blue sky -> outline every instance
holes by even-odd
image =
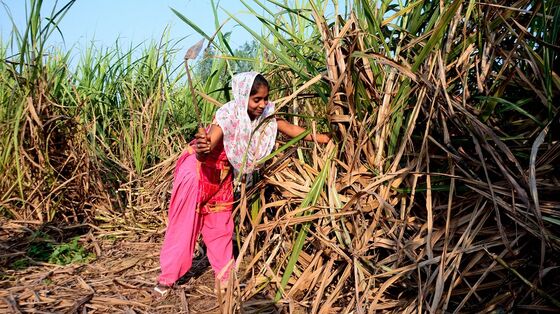
[[[120,43],[125,45],[142,43],[160,39],[166,26],[170,26],[170,38],[176,40],[186,37],[178,46],[185,50],[200,39],[199,35],[173,13],[170,8],[174,8],[193,21],[210,36],[215,31],[214,20],[210,0],[77,0],[59,25],[64,37],[64,43],[59,35],[54,34],[50,39],[52,44],[65,50],[71,48],[75,45],[78,50],[90,44],[94,39],[96,46],[112,47],[116,39],[120,37]],[[5,43],[12,29],[12,24],[6,12],[5,6],[9,8],[17,26],[22,32],[25,27],[25,4],[29,0],[0,0],[3,5],[0,9],[0,33]],[[218,4],[224,9],[241,17],[245,22],[257,30],[261,29],[255,18],[245,13],[246,9],[239,0],[223,0]],[[230,44],[236,48],[252,38],[243,28],[230,21],[226,24],[225,31],[233,30]],[[43,17],[49,14],[56,0],[43,0]],[[228,17],[224,10],[220,10],[220,23]],[[58,7],[62,7],[68,1],[58,0]]]

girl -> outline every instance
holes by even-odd
[[[249,174],[257,167],[256,162],[270,153],[274,146],[277,130],[293,138],[305,130],[284,120],[271,117],[274,113],[274,104],[268,101],[269,89],[268,83],[262,75],[255,72],[246,72],[235,75],[232,80],[233,99],[218,110],[207,134],[199,131],[185,152],[178,160],[174,174],[174,180],[168,216],[169,221],[160,255],[161,274],[154,290],[158,298],[165,297],[171,287],[191,266],[198,234],[202,233],[203,239],[206,245],[208,258],[217,280],[223,288],[228,279],[233,257],[232,252],[233,220],[232,216],[233,192],[233,180],[232,165],[235,173]],[[316,141],[320,143],[327,143],[331,138],[325,134],[317,134]],[[311,135],[307,135],[305,140],[312,140]]]

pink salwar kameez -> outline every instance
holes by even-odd
[[[221,281],[227,280],[230,271],[225,267],[230,267],[232,258],[232,239],[233,231],[232,206],[233,202],[232,179],[232,173],[222,145],[213,150],[203,163],[198,161],[191,146],[181,157],[177,163],[174,175],[174,180],[168,215],[168,224],[160,256],[161,273],[158,282],[163,285],[171,286],[190,269],[198,235],[201,233],[207,248],[207,254],[211,266],[217,276],[222,272]]]

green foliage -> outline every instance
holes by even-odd
[[[193,76],[199,78],[201,82],[206,82],[211,77],[212,73],[213,58],[217,57],[216,56],[216,50],[213,46],[209,46],[203,53],[203,55],[196,65]]]
[[[258,45],[256,41],[252,40],[253,41],[246,42],[240,47],[235,50],[234,55],[237,61],[233,66],[233,72],[236,73],[252,71],[254,67],[254,63],[255,59],[259,57],[257,54],[259,49]]]
[[[79,243],[79,237],[75,237],[71,241],[64,243],[56,244],[49,235],[37,230],[31,237],[31,241],[26,251],[26,257],[18,259],[11,264],[11,269],[23,269],[31,265],[32,261],[53,263],[51,264],[66,265],[76,263],[86,263],[95,258],[95,254],[87,251],[83,245]]]
[[[258,57],[259,47],[256,41],[252,40],[246,42],[238,48],[236,48],[230,59],[233,61],[231,65],[233,73],[245,72],[254,70],[256,61]],[[218,51],[214,46],[210,45],[204,52],[203,58],[196,64],[195,71],[195,75],[201,82],[205,82],[211,79],[214,60],[221,57],[218,52]]]
[[[76,237],[69,242],[60,244],[55,246],[52,252],[48,258],[49,263],[64,265],[75,263],[85,263],[95,258],[94,254],[86,251],[84,247],[78,242],[79,238]]]
[[[53,251],[53,244],[50,242],[44,241],[32,243],[31,244],[27,250],[27,256],[28,256],[32,259],[38,261],[48,261]]]
[[[10,268],[15,270],[19,270],[24,269],[30,266],[30,264],[29,259],[23,258],[17,260],[11,264]]]
[[[30,258],[34,260],[41,261],[47,261],[53,251],[53,242],[54,242],[48,234],[43,232],[39,230],[34,232],[30,237],[31,241],[26,251],[26,255]]]

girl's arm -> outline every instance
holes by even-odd
[[[291,138],[293,138],[305,131],[305,129],[290,123],[282,118],[277,118],[277,123],[278,131],[286,135]],[[328,143],[330,140],[330,136],[325,133],[316,134],[316,139],[318,143]],[[312,134],[308,134],[303,140],[312,141],[313,139]]]
[[[196,144],[195,148],[197,159],[200,161],[205,161],[206,157],[216,146],[223,138],[223,132],[221,128],[216,124],[212,124],[210,129],[206,134],[205,129],[199,128],[197,133],[195,135],[196,140]]]

